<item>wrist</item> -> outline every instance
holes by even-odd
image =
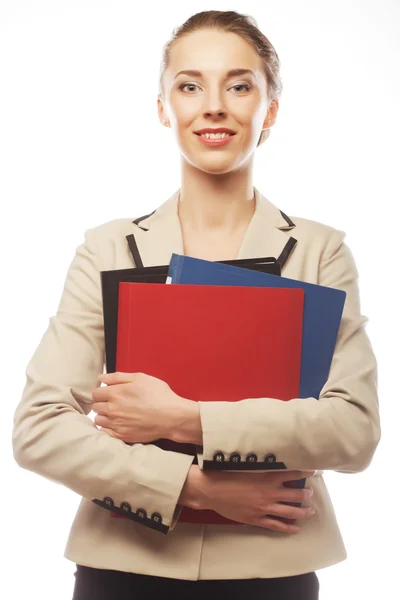
[[[192,465],[190,468],[179,498],[177,503],[198,510],[210,509],[210,481],[206,473],[197,465]]]
[[[203,446],[203,440],[200,413],[198,402],[182,398],[181,399],[181,403],[179,408],[173,416],[173,422],[169,439],[175,442],[182,443],[189,443],[201,446]]]

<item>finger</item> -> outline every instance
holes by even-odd
[[[92,392],[93,399],[96,401],[105,403],[110,402],[121,393],[122,394],[124,393],[126,384],[132,382],[127,382],[123,383],[119,383],[109,384],[112,385],[112,391],[108,385],[103,387],[99,387],[95,388]]]
[[[116,432],[111,429],[103,427],[101,427],[100,430],[106,433],[111,437],[118,439],[119,439],[119,437]]]
[[[270,529],[274,531],[285,533],[296,533],[300,530],[299,526],[292,524],[285,523],[276,519],[266,516],[259,521],[258,525],[264,528]]]
[[[91,410],[96,413],[100,415],[108,416],[107,407],[108,409],[108,403],[106,402],[96,402],[92,404],[92,406]]]
[[[110,392],[107,387],[97,387],[92,390],[92,401],[97,402],[106,402],[108,401],[110,396]]]
[[[315,512],[313,508],[308,506],[304,507],[296,507],[291,505],[287,505],[282,503],[278,503],[267,506],[267,514],[280,517],[292,519],[305,519],[310,517]]]
[[[296,489],[283,487],[278,492],[279,496],[279,500],[287,502],[293,502],[300,503],[304,502],[308,500],[312,497],[313,493],[313,488],[309,487],[306,487],[302,489]]]
[[[104,427],[111,428],[112,424],[112,423],[110,420],[110,419],[103,415],[96,415],[94,419],[95,424]]]
[[[112,373],[101,374],[98,379],[108,385],[114,385],[117,383],[127,383],[134,382],[136,373],[114,372]]]

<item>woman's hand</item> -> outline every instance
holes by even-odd
[[[303,503],[309,500],[313,493],[313,488],[293,489],[284,486],[285,481],[292,481],[313,476],[317,471],[292,471],[261,473],[205,472],[192,464],[193,471],[188,486],[188,493],[197,498],[197,506],[190,504],[196,508],[214,510],[223,516],[246,525],[250,525],[265,528],[284,533],[297,533],[300,529],[299,525],[285,523],[276,518],[282,517],[288,519],[307,519],[312,517],[311,507],[306,505],[299,507],[283,504],[281,502],[299,502]],[[183,504],[187,503],[184,486],[179,502]]]
[[[188,401],[175,393],[165,381],[143,373],[128,373],[117,372],[102,375],[98,378],[108,386],[106,387],[96,387],[92,393],[93,401],[92,410],[97,413],[94,423],[111,436],[128,443],[142,443],[149,442],[163,438],[170,439],[176,419],[182,409],[182,404]]]

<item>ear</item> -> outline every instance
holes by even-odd
[[[163,102],[159,93],[157,97],[158,113],[159,119],[162,125],[167,126],[168,121],[168,118],[164,109]]]
[[[273,99],[270,104],[268,111],[263,124],[263,129],[267,129],[271,127],[275,124],[276,119],[279,108],[279,102],[277,99]]]

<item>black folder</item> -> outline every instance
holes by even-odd
[[[160,266],[140,267],[135,268],[101,271],[101,283],[103,307],[104,332],[105,344],[106,366],[106,373],[116,372],[116,352],[117,334],[119,282],[126,282],[159,283],[166,283],[169,268],[169,264]],[[281,269],[280,265],[274,257],[263,257],[265,258],[238,259],[223,261],[215,261],[225,264],[272,274],[281,276]]]

